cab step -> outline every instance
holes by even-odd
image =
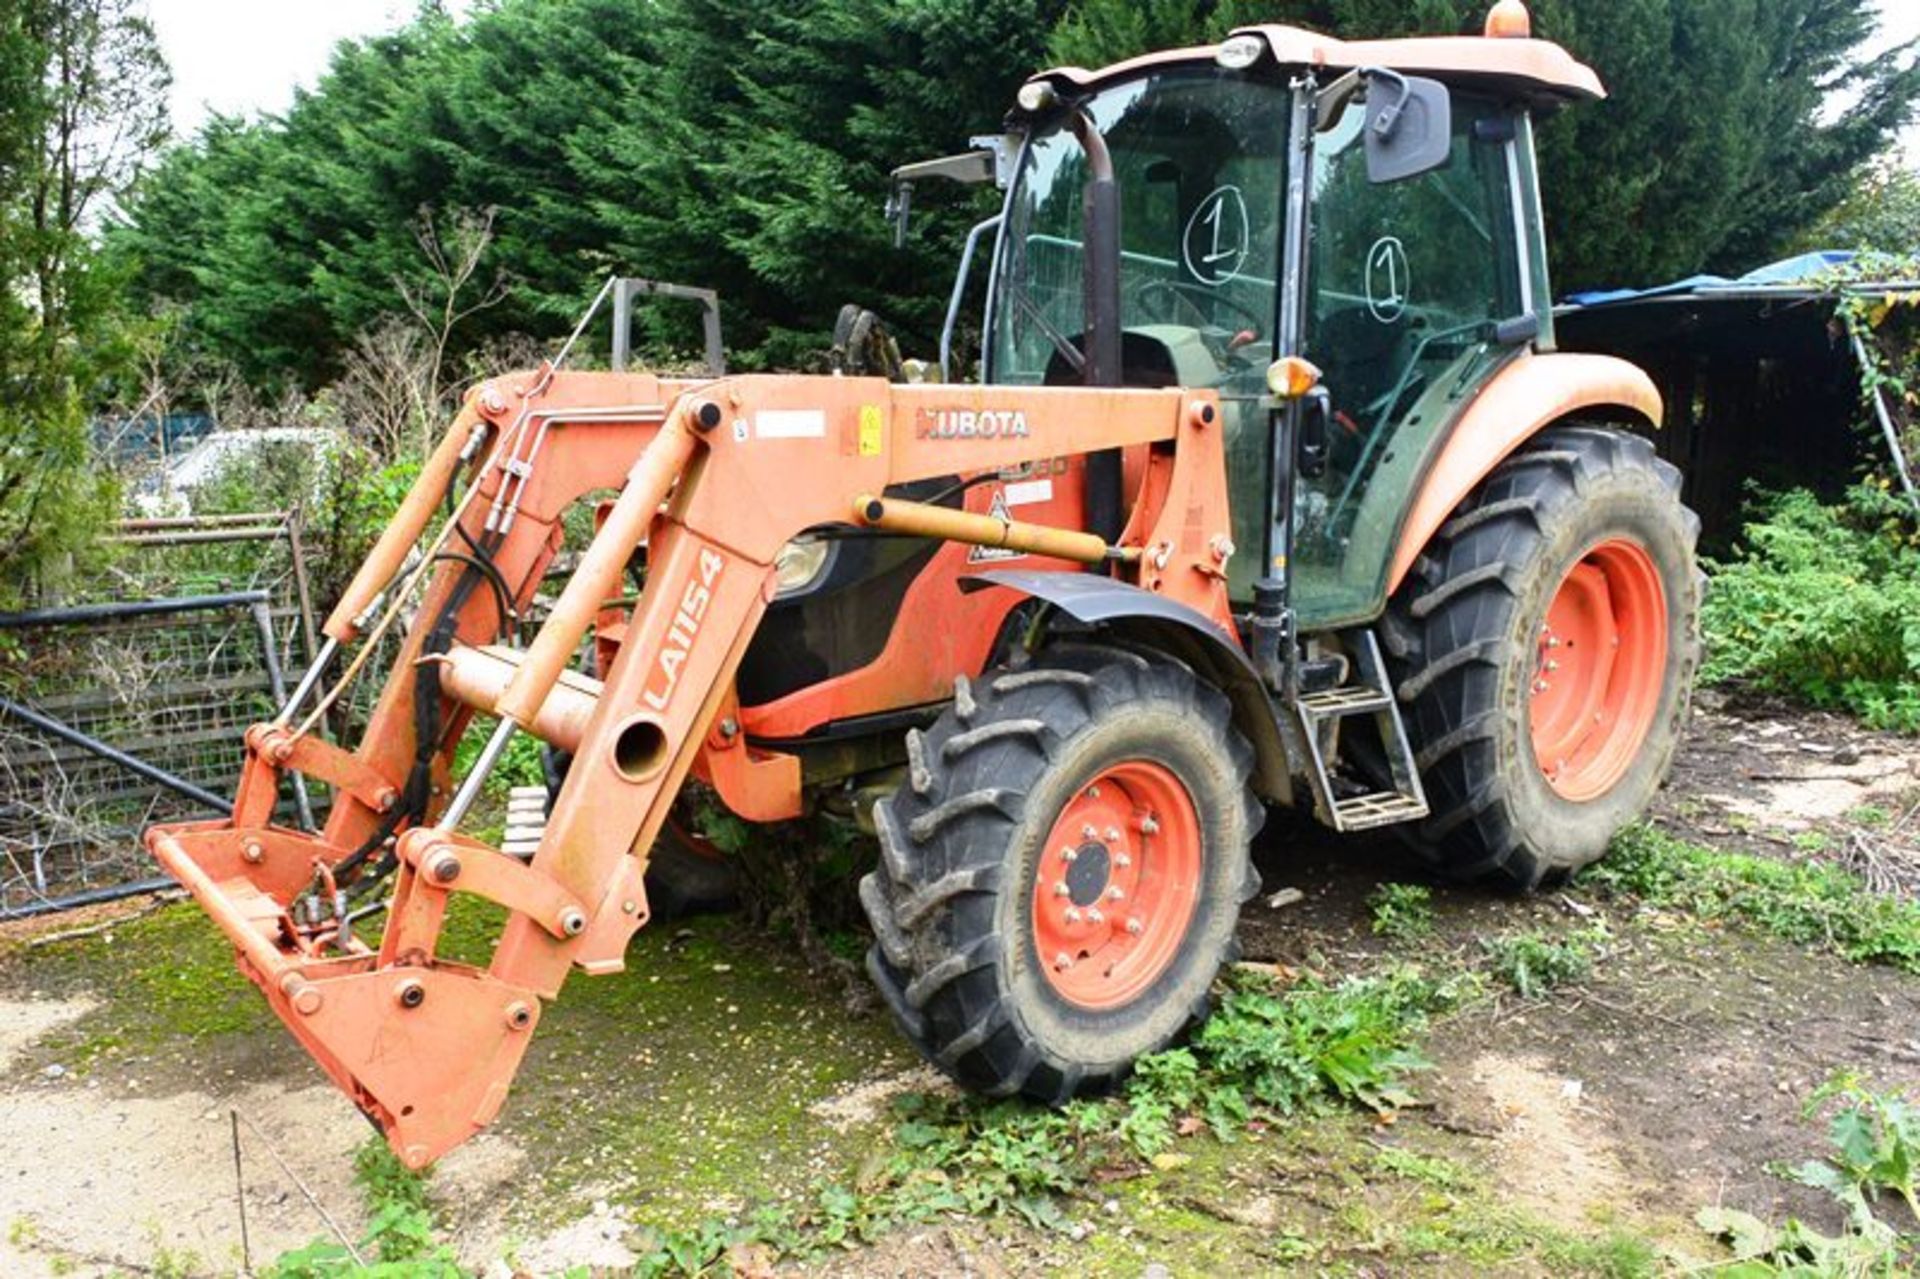
[[[1292,704],[1307,746],[1310,782],[1314,793],[1316,814],[1322,822],[1343,833],[1369,830],[1424,818],[1430,812],[1401,715],[1385,671],[1376,636],[1369,628],[1353,633],[1354,683],[1297,697]],[[1344,721],[1364,716],[1373,719],[1393,785],[1392,790],[1346,795],[1337,794],[1333,767],[1339,756],[1340,730]]]
[[[1345,832],[1363,831],[1424,818],[1429,810],[1424,800],[1388,792],[1381,792],[1351,797],[1335,801],[1336,828]]]

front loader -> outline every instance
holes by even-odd
[[[1555,353],[1532,137],[1534,115],[1603,93],[1594,73],[1529,32],[1525,7],[1502,0],[1484,36],[1348,43],[1290,27],[1248,27],[1218,46],[1035,76],[986,152],[902,173],[1000,181],[1004,206],[968,242],[994,241],[980,382],[910,384],[867,375],[687,379],[567,370],[564,357],[476,388],[325,625],[325,647],[280,715],[252,729],[232,818],[151,828],[146,844],[233,940],[243,972],[410,1166],[422,1167],[494,1119],[540,1016],[570,971],[611,974],[650,912],[646,873],[656,846],[691,847],[688,788],[755,823],[849,811],[878,834],[879,862],[859,888],[875,937],[867,966],[901,1029],[928,1058],[971,1089],[1056,1102],[1110,1085],[1201,1017],[1256,877],[1247,851],[1268,805],[1304,805],[1337,831],[1397,828],[1443,873],[1530,888],[1597,858],[1665,778],[1698,660],[1695,522],[1642,435],[1662,414],[1649,378],[1621,361]],[[513,735],[535,735],[567,761],[537,850],[514,857],[460,830]],[[496,902],[508,920],[484,968],[440,955],[444,912],[457,892]],[[367,730],[351,750],[318,735],[326,711],[404,628]],[[318,833],[274,824],[280,789],[296,774],[330,787],[333,803]],[[579,553],[557,601],[529,637],[520,621],[562,549]],[[452,754],[477,714],[497,723],[457,785]],[[566,547],[570,510],[597,505],[590,541]]]

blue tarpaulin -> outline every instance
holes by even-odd
[[[1595,291],[1573,295],[1567,300],[1572,306],[1589,307],[1658,297],[1801,284],[1813,279],[1825,272],[1853,261],[1856,254],[1843,251],[1825,251],[1805,254],[1763,267],[1735,279],[1712,275],[1701,275],[1650,289],[1634,290]]]

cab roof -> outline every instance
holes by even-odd
[[[1459,87],[1480,88],[1545,108],[1605,98],[1606,91],[1597,73],[1554,42],[1530,38],[1469,36],[1347,41],[1288,25],[1258,25],[1236,29],[1230,38],[1252,35],[1264,40],[1278,65],[1342,72],[1370,66],[1429,76]],[[1065,66],[1044,72],[1031,78],[1086,90],[1155,69],[1212,64],[1221,46],[1211,45],[1156,52],[1096,70]]]

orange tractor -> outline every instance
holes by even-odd
[[[879,864],[859,885],[875,938],[868,967],[900,1027],[924,1055],[969,1088],[1054,1102],[1109,1085],[1200,1017],[1257,879],[1248,852],[1267,805],[1300,803],[1342,832],[1398,825],[1440,872],[1528,888],[1592,861],[1645,806],[1669,767],[1697,663],[1695,521],[1678,499],[1679,477],[1632,428],[1659,424],[1663,406],[1646,375],[1613,359],[1555,353],[1531,120],[1603,92],[1595,73],[1529,32],[1525,7],[1503,0],[1483,36],[1348,43],[1286,26],[1247,27],[1221,44],[1033,77],[987,150],[899,173],[999,180],[1004,210],[975,232],[993,241],[980,382],[905,384],[878,376],[744,376],[694,380],[544,367],[477,387],[325,625],[326,646],[279,717],[252,728],[232,818],[152,828],[146,844],[233,940],[245,975],[410,1166],[424,1166],[496,1117],[540,1015],[571,969],[612,974],[650,911],[646,876],[656,848],[698,853],[675,809],[690,780],[742,819],[778,823],[824,805],[855,809],[878,832]],[[460,829],[512,735],[531,734],[570,756],[537,850],[512,857]],[[360,745],[331,745],[316,726],[404,615],[413,618]],[[509,918],[485,968],[437,953],[448,900],[461,892],[498,904]],[[518,622],[564,541],[569,509],[610,491],[562,593],[523,647]],[[274,824],[279,791],[297,774],[332,788],[323,831]],[[452,753],[476,713],[498,722],[457,786]],[[377,939],[356,936],[355,920],[385,910]]]

